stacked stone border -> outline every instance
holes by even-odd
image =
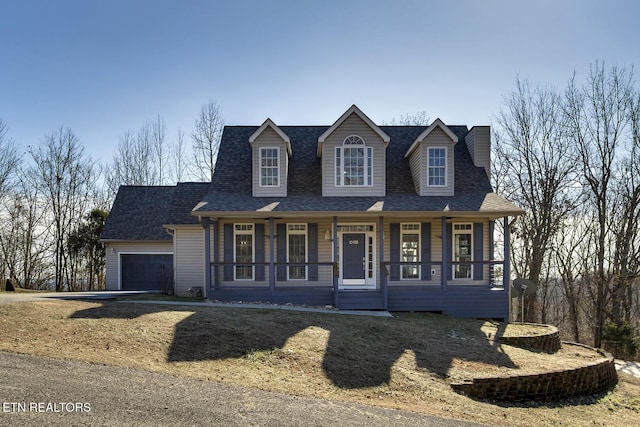
[[[538,326],[547,328],[549,332],[541,335],[525,336],[512,336],[508,337],[502,336],[497,337],[500,343],[532,350],[542,351],[548,353],[556,353],[561,347],[561,341],[559,331],[555,326],[532,323],[524,323],[528,325]]]
[[[590,348],[581,344],[564,342],[565,345],[574,345],[592,349],[600,354],[605,359],[588,365],[565,370],[560,370],[537,374],[519,375],[506,377],[476,378],[469,382],[459,383],[451,385],[454,391],[468,396],[475,399],[491,400],[505,402],[530,401],[556,401],[578,396],[585,396],[597,394],[611,389],[617,384],[618,379],[613,356],[603,350]]]

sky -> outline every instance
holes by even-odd
[[[439,1],[421,0],[273,0],[269,1],[137,0],[1,0],[0,5],[0,118],[8,125],[8,135],[20,146],[36,145],[60,127],[72,129],[93,159],[107,163],[115,152],[119,139],[127,130],[137,131],[144,123],[160,116],[166,122],[168,138],[174,139],[179,130],[189,135],[202,105],[213,99],[220,107],[227,125],[260,125],[268,117],[279,125],[330,125],[354,103],[378,125],[423,111],[432,120],[439,118],[448,125],[491,125],[502,107],[503,98],[513,90],[516,77],[534,84],[562,89],[575,72],[579,82],[597,61],[620,67],[640,66],[640,1],[543,0],[530,1],[464,0]]]

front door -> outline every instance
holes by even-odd
[[[346,233],[342,235],[343,249],[343,283],[364,284],[365,276],[366,257],[365,256],[365,246],[366,235],[363,233]]]

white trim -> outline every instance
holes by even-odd
[[[263,124],[249,137],[249,141],[252,145],[260,135],[267,127],[271,127],[283,140],[288,146],[289,154],[291,154],[290,138],[268,117]]]
[[[351,134],[344,139],[342,145],[336,146],[336,149],[334,153],[334,187],[347,187],[374,187],[374,177],[373,168],[374,160],[373,147],[366,144],[366,141],[360,136],[356,134]],[[363,184],[354,184],[347,185],[344,183],[345,167],[345,149],[351,149],[355,147],[363,147],[364,162],[363,165]],[[346,141],[351,138],[358,138],[363,144],[347,144]],[[337,162],[338,152],[340,153],[340,171],[338,172]],[[340,176],[340,183],[338,183],[338,179]],[[372,175],[368,175],[370,171]]]
[[[352,114],[354,113],[368,125],[387,145],[390,141],[390,137],[354,104],[330,127],[318,137],[317,157],[322,157],[322,145],[331,134]]]
[[[174,252],[168,252],[164,251],[160,252],[150,252],[146,251],[142,252],[132,251],[117,251],[117,268],[118,290],[122,290],[121,263],[121,255],[173,255],[172,261],[173,265],[173,279],[175,284],[175,278],[176,270],[175,261],[176,257]]]
[[[338,241],[337,248],[339,252],[339,271],[338,286],[340,290],[368,290],[377,289],[377,277],[378,247],[376,228],[376,223],[354,222],[349,223],[338,223],[337,232],[337,237]],[[342,275],[344,271],[343,241],[342,237],[344,233],[363,234],[366,239],[364,243],[365,249],[365,279],[343,279]],[[351,230],[341,231],[340,226],[362,226],[371,227],[369,231],[349,231]],[[371,247],[372,277],[368,278],[369,264],[369,244],[368,239],[373,238]],[[335,260],[338,254],[334,254],[333,259]]]
[[[405,154],[405,158],[410,156],[414,149],[432,132],[437,128],[439,128],[444,131],[447,136],[452,140],[453,144],[455,144],[458,142],[458,138],[438,117],[432,124],[419,135],[409,148]]]
[[[280,147],[271,147],[267,146],[265,147],[258,147],[259,153],[258,159],[259,163],[258,168],[259,173],[258,175],[259,187],[264,188],[277,188],[281,187],[281,170]],[[276,156],[277,164],[276,168],[277,172],[276,176],[277,180],[277,185],[271,185],[263,184],[262,181],[263,175],[262,177],[263,164],[262,166],[263,154],[263,150],[276,150]],[[268,167],[268,169],[273,169],[273,167]]]
[[[426,147],[427,151],[426,156],[426,186],[433,188],[444,188],[448,187],[449,163],[449,158],[448,147],[442,146],[432,146]],[[433,149],[444,150],[444,159],[445,163],[444,168],[444,185],[429,184],[429,171],[430,167],[431,167],[429,163],[430,159],[429,151]],[[438,168],[442,168],[439,165]]]

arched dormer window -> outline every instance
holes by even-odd
[[[347,136],[341,146],[336,147],[335,156],[335,180],[336,186],[372,186],[373,148],[365,145],[365,142],[360,136],[354,135]]]

